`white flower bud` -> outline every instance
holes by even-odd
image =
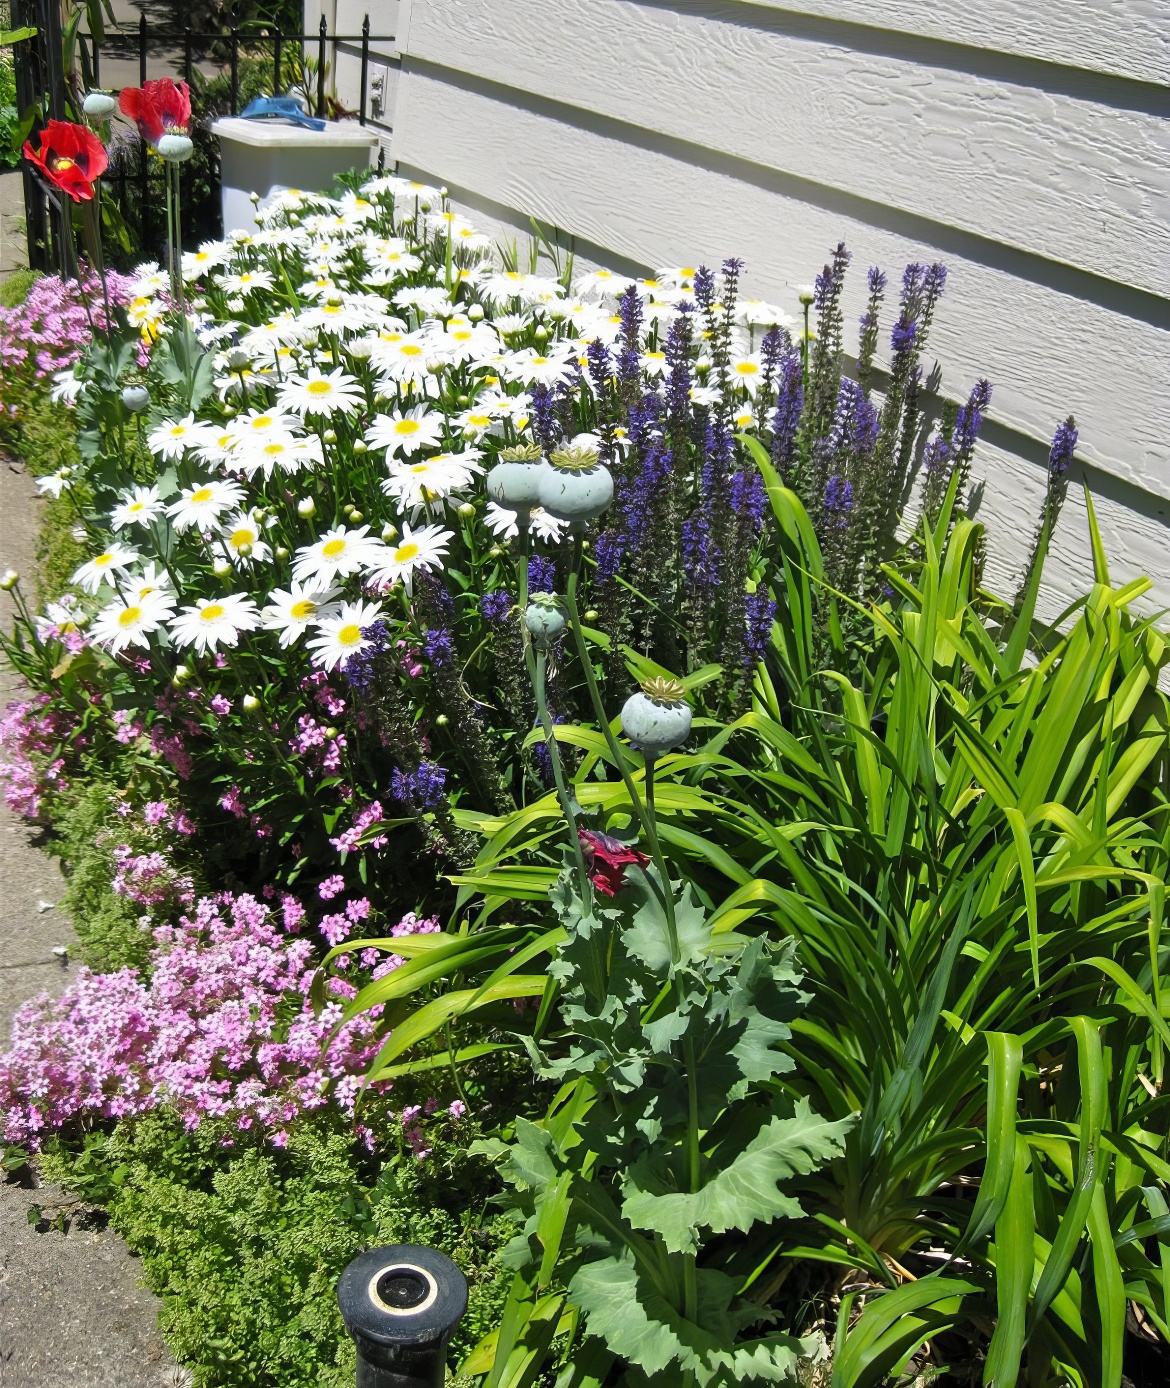
[[[0,590],[7,591],[11,591],[19,582],[19,573],[14,569],[8,568],[0,578]]]
[[[242,700],[242,708],[245,714],[252,714],[256,712],[260,709],[260,700],[255,696],[251,694],[246,694]]]
[[[213,564],[213,572],[217,578],[223,578],[229,575],[232,571],[232,566],[229,560],[225,558],[217,558]]]
[[[325,442],[329,444],[333,444],[337,442],[337,436],[335,431],[331,428],[326,430],[323,437]]]
[[[485,316],[483,307],[478,304],[472,304],[468,310],[467,315],[472,322],[480,322]]]
[[[314,516],[316,512],[315,500],[311,497],[307,497],[298,502],[297,509],[298,514],[301,518],[308,519]]]
[[[388,523],[382,528],[381,537],[384,542],[390,542],[397,538],[399,533],[397,527],[390,523]]]
[[[355,455],[365,455],[368,451],[368,445],[360,438],[353,442],[352,448]]]

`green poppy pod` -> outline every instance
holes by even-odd
[[[682,744],[690,734],[692,723],[692,712],[687,702],[685,689],[679,681],[658,678],[642,682],[641,690],[628,698],[622,709],[621,720],[623,731],[633,745],[650,757],[660,756]]]
[[[613,478],[608,468],[600,462],[597,453],[590,449],[561,449],[540,466],[539,504],[552,516],[578,527],[604,513],[612,503],[614,491]]]
[[[159,154],[164,160],[174,163],[184,162],[190,158],[193,152],[193,144],[189,136],[178,134],[165,134],[160,138],[156,147]]]
[[[123,390],[121,395],[122,403],[127,410],[133,413],[139,413],[145,410],[150,404],[150,393],[145,385],[128,385]]]
[[[566,617],[555,597],[547,593],[539,593],[534,595],[525,611],[524,618],[526,628],[538,645],[545,646],[563,631],[566,625]]]

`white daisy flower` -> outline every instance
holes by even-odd
[[[42,495],[49,495],[55,498],[59,498],[63,489],[67,485],[68,479],[63,470],[55,474],[35,478],[35,483],[38,490]]]
[[[219,520],[220,513],[229,507],[239,505],[244,495],[243,489],[235,482],[211,480],[183,490],[180,499],[166,509],[177,532],[182,533],[195,526],[204,529],[212,529]]]
[[[442,453],[413,462],[395,462],[390,465],[388,478],[381,483],[382,491],[404,508],[410,508],[414,517],[421,509],[441,513],[444,501],[454,493],[469,486],[474,476],[483,471],[478,450],[468,450],[462,453]]]
[[[729,376],[732,382],[740,384],[754,398],[760,387],[763,377],[763,368],[760,356],[757,352],[735,358],[729,363]]]
[[[646,350],[641,355],[641,363],[643,371],[651,378],[656,378],[662,376],[667,368],[666,352],[655,350]]]
[[[116,654],[128,646],[149,646],[148,636],[165,622],[173,614],[174,602],[170,595],[157,592],[146,598],[134,597],[128,600],[119,600],[104,608],[95,619],[92,629],[93,641]]]
[[[342,590],[337,586],[303,585],[293,581],[289,589],[275,589],[269,595],[268,605],[263,609],[262,618],[266,629],[279,633],[279,645],[285,649],[295,642],[313,625],[334,615],[338,609],[334,600]]]
[[[266,561],[272,556],[271,548],[263,541],[260,523],[252,512],[245,512],[241,510],[227,518],[222,524],[220,534],[233,562],[246,565]]]
[[[262,443],[268,436],[289,434],[298,427],[299,423],[295,416],[285,413],[281,409],[253,408],[234,419],[228,427],[228,431],[237,439],[245,443]]]
[[[54,383],[50,391],[50,400],[54,403],[60,403],[68,405],[75,404],[85,389],[86,384],[85,380],[76,376],[71,367],[57,372],[53,377]]]
[[[358,381],[339,367],[327,374],[312,367],[306,375],[294,377],[282,387],[279,398],[280,406],[302,416],[325,415],[332,413],[352,414],[360,411],[365,405],[365,395]]]
[[[526,385],[539,384],[550,386],[569,380],[573,373],[572,359],[561,347],[545,356],[529,347],[509,355],[504,367],[504,373],[510,380],[519,381]]]
[[[209,432],[208,426],[197,422],[193,412],[180,420],[164,420],[148,436],[148,445],[152,452],[169,461],[181,460],[186,449],[196,447],[206,442]]]
[[[392,303],[401,308],[415,308],[420,314],[433,317],[441,317],[451,312],[454,307],[446,289],[440,286],[417,286],[403,289],[392,295]]]
[[[585,275],[576,281],[573,287],[576,294],[582,297],[598,297],[606,296],[617,298],[629,288],[633,281],[610,270],[602,268]]]
[[[119,586],[123,592],[140,602],[152,599],[162,600],[172,607],[176,600],[170,588],[170,579],[168,574],[159,568],[152,562],[148,562],[140,574],[127,576]]]
[[[170,630],[173,639],[179,647],[195,646],[197,653],[218,649],[222,645],[236,647],[240,631],[254,630],[261,622],[254,602],[241,594],[228,594],[214,599],[200,598],[195,605],[186,607],[171,623]]]
[[[328,671],[333,669],[372,643],[363,633],[376,621],[382,610],[380,603],[346,602],[336,614],[317,620],[317,633],[306,643],[314,653],[312,663]]]
[[[365,441],[371,449],[387,449],[387,457],[391,458],[400,453],[409,456],[421,448],[438,446],[442,439],[444,420],[440,412],[429,410],[424,404],[405,411],[395,410],[390,415],[376,415],[365,436]]]
[[[371,361],[375,368],[397,383],[406,384],[425,380],[429,374],[428,355],[428,340],[421,334],[407,334],[394,341],[386,341],[379,345],[371,356]]]
[[[88,593],[95,594],[104,582],[115,587],[115,575],[129,567],[140,558],[138,552],[115,541],[109,549],[83,564],[73,574],[71,581],[80,586]]]
[[[530,524],[532,533],[538,538],[555,542],[563,539],[568,524],[551,515],[539,506],[530,511]],[[517,513],[489,501],[484,517],[486,525],[498,536],[513,538],[518,537]]]
[[[110,514],[110,523],[113,530],[117,531],[131,525],[147,526],[165,511],[157,486],[136,486],[129,492],[123,494],[120,502]]]
[[[226,294],[235,295],[248,295],[261,291],[274,289],[274,281],[271,272],[261,269],[225,274],[221,282],[221,287]]]
[[[395,545],[384,546],[381,562],[372,570],[371,580],[374,584],[390,586],[401,579],[408,593],[412,593],[413,573],[419,569],[426,571],[440,567],[454,533],[437,525],[427,525],[416,531],[404,523],[402,536]]]
[[[230,462],[230,469],[251,478],[259,473],[266,479],[278,468],[283,472],[291,474],[304,469],[311,469],[323,463],[322,445],[318,438],[297,436],[290,433],[268,434],[263,441],[259,440],[249,446],[242,445]]]
[[[384,545],[368,534],[369,526],[364,525],[355,530],[349,530],[344,526],[337,526],[330,529],[314,543],[297,550],[293,565],[293,577],[301,582],[312,581],[322,584],[372,568],[384,561]]]

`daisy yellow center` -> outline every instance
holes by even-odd
[[[140,587],[138,596],[141,600],[146,597],[151,593],[158,590],[152,585],[145,585]]]
[[[187,430],[186,426],[180,424],[173,426],[169,432],[172,437],[176,438],[180,438],[186,434]]]
[[[422,354],[422,349],[414,344],[405,344],[400,348],[402,355],[407,356],[417,356]]]
[[[137,623],[142,614],[140,607],[136,606],[126,607],[119,615],[118,620],[119,627],[129,627]]]
[[[93,561],[94,567],[103,567],[107,566],[112,562],[114,557],[112,553],[105,553],[96,557]]]
[[[665,361],[665,352],[650,351],[645,354],[648,360],[659,361]]]
[[[137,514],[145,508],[145,503],[139,501],[128,504],[127,510],[131,513]]]
[[[208,260],[210,257],[208,253],[202,252],[196,252],[193,257],[195,261],[200,262]]]
[[[490,425],[491,421],[490,417],[482,414],[474,414],[467,417],[469,424],[475,427],[480,428],[486,427]]]
[[[338,314],[342,312],[342,307],[339,305],[329,304],[325,306],[323,311],[328,314]]]
[[[269,427],[273,422],[272,416],[268,415],[261,415],[251,421],[251,426],[255,429],[263,429]]]
[[[217,620],[225,615],[225,609],[223,605],[218,603],[211,603],[200,611],[200,619],[209,622]]]
[[[319,396],[330,394],[333,388],[329,381],[321,380],[314,380],[308,384],[307,390],[310,394]]]
[[[360,198],[355,199],[354,208],[366,208],[372,205],[366,200]]]
[[[255,531],[245,528],[241,528],[232,532],[229,542],[235,547],[254,543],[256,536]]]
[[[541,365],[548,364],[548,358],[541,356],[535,356],[533,359],[533,365]]]
[[[361,628],[355,624],[350,623],[341,628],[337,638],[340,644],[344,646],[350,646],[355,645],[361,641]]]
[[[452,333],[452,336],[458,341],[469,341],[472,335],[469,331],[464,330]]]
[[[317,609],[317,605],[313,600],[304,599],[293,604],[290,609],[290,614],[293,619],[300,621],[304,620],[311,616]]]
[[[412,466],[411,471],[416,474],[425,474],[431,470],[429,462],[421,462]]]
[[[416,543],[408,542],[395,549],[393,557],[396,562],[401,563],[407,563],[416,558],[420,552],[420,548]]]
[[[415,434],[420,428],[418,421],[409,419],[399,420],[395,425],[395,433],[401,435],[407,436]]]
[[[735,368],[738,374],[743,375],[750,375],[757,374],[759,369],[756,364],[747,362],[737,364]]]
[[[204,503],[210,501],[213,496],[213,491],[211,487],[202,487],[193,492],[189,500],[194,503]]]
[[[336,538],[325,543],[322,550],[323,557],[332,558],[341,554],[346,549],[346,541],[340,538]]]
[[[280,443],[271,443],[264,448],[265,454],[272,456],[280,455],[285,450],[285,446]]]
[[[241,283],[250,283],[252,279],[252,275],[245,273],[240,276]]]

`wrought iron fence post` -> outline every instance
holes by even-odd
[[[370,19],[368,13],[364,17],[362,28],[359,123],[364,126],[366,121],[370,30]]]
[[[144,85],[146,81],[147,61],[147,21],[145,11],[140,15],[139,32],[139,86]]]
[[[443,1388],[447,1343],[468,1306],[468,1283],[458,1267],[441,1252],[414,1245],[396,1245],[370,1250],[353,1259],[341,1275],[337,1294],[343,1318],[357,1348],[356,1388]]]
[[[190,86],[192,80],[193,61],[192,46],[192,31],[190,25],[184,27],[184,71],[185,79]]]
[[[282,47],[282,36],[278,27],[275,32],[274,55],[274,74],[273,95],[279,95],[281,91]]]
[[[317,115],[321,119],[324,115],[325,61],[327,33],[327,18],[322,14],[319,26],[318,59]]]
[[[93,82],[94,88],[100,90],[101,86],[100,75],[100,45],[97,38],[91,35],[92,68],[93,72]]]
[[[230,103],[230,114],[235,117],[238,113],[239,79],[239,32],[237,27],[233,26],[230,31]]]

